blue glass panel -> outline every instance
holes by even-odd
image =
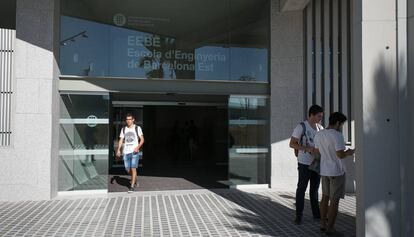
[[[207,1],[203,0],[183,1],[158,0],[154,2],[124,2],[114,5],[108,1],[97,9],[94,5],[97,1],[77,0],[62,0],[60,46],[60,70],[63,75],[73,75],[99,77],[125,77],[139,79],[152,79],[221,80],[248,81],[268,81],[268,47],[269,37],[268,33],[269,19],[268,14],[269,0],[250,1],[246,0],[215,0]],[[175,11],[166,11],[172,7]]]

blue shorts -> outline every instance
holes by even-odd
[[[123,158],[125,167],[125,168],[128,172],[131,168],[136,168],[138,167],[139,157],[139,153],[130,153],[128,154],[124,154]]]

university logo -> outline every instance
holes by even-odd
[[[125,25],[126,23],[126,16],[120,13],[116,14],[113,17],[113,21],[116,26],[120,26],[120,27]]]
[[[89,122],[88,121],[87,126],[92,127],[92,128],[97,126],[96,122],[95,122],[97,118],[95,115],[90,115],[86,118],[89,120],[91,120],[91,122]]]

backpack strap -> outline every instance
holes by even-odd
[[[135,131],[137,136],[138,142],[139,144],[140,138],[138,131],[138,127],[140,126],[136,125],[135,126]]]
[[[299,141],[302,146],[303,144],[302,145],[303,137],[305,137],[306,141],[305,140],[305,145],[307,145],[307,139],[306,130],[306,126],[304,122],[301,122],[300,124],[302,127],[302,134]]]

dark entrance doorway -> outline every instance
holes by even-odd
[[[112,126],[111,136],[112,148],[116,147],[119,133],[124,124],[124,117],[127,112],[135,114],[137,124],[143,128],[145,142],[138,170],[138,178],[139,186],[136,191],[173,190],[227,188],[226,182],[228,178],[228,111],[225,99],[222,103],[201,102],[145,101],[130,101],[123,104],[119,102],[113,105],[111,122]],[[109,185],[108,192],[126,192],[130,178],[124,169],[122,160],[115,159],[113,149],[110,155]]]

